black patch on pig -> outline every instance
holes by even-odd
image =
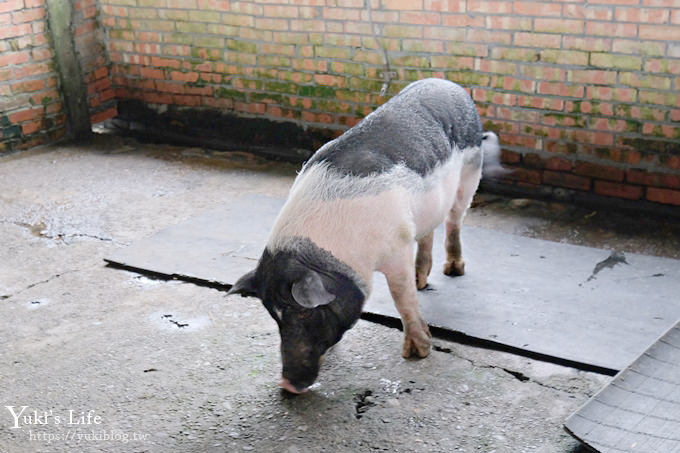
[[[265,249],[255,270],[248,273],[237,282],[230,292],[259,297],[278,325],[281,338],[281,350],[284,376],[300,390],[312,384],[317,377],[320,357],[328,348],[339,341],[343,335],[360,317],[365,295],[350,268],[307,238],[297,238],[284,250],[272,251]],[[312,308],[306,308],[297,303],[292,294],[293,284],[303,279],[308,272],[314,272],[320,276],[324,289],[334,297],[329,303]]]
[[[482,125],[474,103],[465,90],[455,83],[440,79],[425,79],[411,84],[355,126],[317,151],[308,162],[308,166],[319,163],[329,163],[333,169],[342,174],[365,176],[389,171],[395,165],[402,164],[422,176],[426,176],[439,164],[449,159],[453,151],[453,146],[457,144],[458,152],[466,148],[480,146],[482,141]]]

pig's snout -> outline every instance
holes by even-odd
[[[306,392],[308,389],[308,387],[298,387],[294,385],[286,378],[282,376],[280,381],[278,384],[279,387],[291,393],[296,394],[300,394]]]

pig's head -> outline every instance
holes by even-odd
[[[282,379],[279,386],[292,393],[302,393],[317,379],[322,355],[333,345],[339,341],[344,333],[359,319],[365,296],[349,268],[324,250],[307,240],[293,250],[264,251],[257,268],[241,277],[228,292],[259,298],[278,325],[281,339]]]

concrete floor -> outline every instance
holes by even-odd
[[[305,452],[309,451],[576,452],[579,445],[562,430],[563,420],[611,378],[507,354],[435,339],[436,350],[425,360],[411,361],[400,358],[401,331],[361,320],[329,354],[312,393],[290,398],[274,386],[280,371],[277,326],[256,300],[229,296],[217,290],[174,281],[160,281],[104,266],[103,258],[110,252],[248,192],[285,196],[295,174],[296,166],[263,161],[243,153],[221,155],[197,149],[142,144],[115,137],[100,136],[88,147],[56,146],[0,158],[0,407],[0,452],[67,451],[196,451],[250,451]],[[558,204],[479,194],[466,223],[533,237],[680,258],[680,226],[660,219],[631,217]],[[16,423],[11,412],[18,413],[28,405]]]

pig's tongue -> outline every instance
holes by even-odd
[[[291,393],[298,394],[306,392],[309,389],[305,388],[299,391],[294,385],[293,386],[287,378],[284,377],[283,376],[278,384],[279,387]]]

